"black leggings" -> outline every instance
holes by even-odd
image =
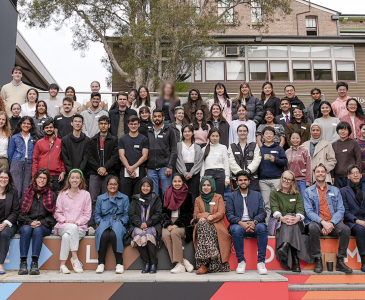
[[[112,229],[108,228],[102,234],[100,241],[100,245],[98,254],[98,258],[99,264],[105,264],[105,260],[109,243],[110,241],[116,260],[116,264],[120,264],[123,265],[123,257],[122,253],[117,252],[117,237],[115,233]]]
[[[153,264],[158,264],[158,261],[156,253],[157,251],[157,247],[152,242],[148,241],[146,246],[142,247],[137,246],[137,250],[139,251],[140,255],[141,258],[144,264],[148,264],[146,263]]]

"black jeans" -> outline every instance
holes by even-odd
[[[51,188],[54,193],[56,193],[57,196],[58,194],[58,193],[63,187],[63,185],[67,177],[66,174],[63,181],[62,182],[58,182],[59,176],[60,175],[53,175],[51,176],[52,178],[52,188]]]
[[[142,178],[146,176],[146,171],[145,167],[139,167],[139,177],[135,178],[126,177],[124,176],[124,172],[125,168],[123,167],[122,166],[120,173],[120,180],[119,191],[123,194],[127,195],[129,198],[130,203],[132,198],[133,194],[138,194],[140,191],[140,182]]]
[[[350,238],[350,228],[342,222],[338,222],[332,232],[328,235],[334,237],[339,238],[339,245],[337,257],[342,258],[347,257],[347,250]],[[315,258],[320,258],[322,254],[321,255],[320,237],[323,236],[322,233],[323,225],[313,221],[309,223],[310,241],[311,251],[311,255]]]
[[[98,258],[99,264],[105,264],[105,260],[109,243],[110,242],[111,243],[113,252],[116,259],[116,264],[124,265],[123,264],[123,257],[122,253],[117,252],[117,237],[114,231],[110,228],[108,228],[103,232],[101,236],[99,250],[98,254]]]
[[[206,170],[205,171],[204,176],[210,176],[215,180],[216,186],[216,193],[222,195],[223,199],[224,198],[225,186],[225,173],[224,169],[208,169]]]
[[[200,177],[200,173],[193,175],[191,179],[188,180],[184,179],[184,180],[188,187],[190,193],[192,194],[194,203],[196,198],[199,197],[199,193]],[[187,172],[191,172],[190,171],[194,164],[192,163],[187,163],[185,164]]]
[[[356,236],[356,242],[359,254],[361,255],[359,256],[365,256],[365,227],[358,224],[355,224],[355,226],[353,226],[351,230],[352,234]]]
[[[137,250],[139,251],[140,255],[141,258],[144,264],[150,263],[151,264],[158,264],[157,254],[157,249],[156,245],[155,245],[149,241],[148,241],[146,246],[142,247],[137,246]]]
[[[17,226],[12,225],[14,226],[10,227],[6,226],[0,233],[0,264],[4,264],[5,259],[8,253],[10,245],[10,241],[11,239],[15,234],[17,230]]]

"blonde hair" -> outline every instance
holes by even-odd
[[[5,123],[3,127],[5,134],[9,139],[11,133],[10,124],[9,118],[6,112],[4,111],[0,111],[0,115],[4,115],[6,119]]]
[[[59,193],[60,194],[70,189],[71,187],[71,185],[69,181],[71,174],[76,173],[78,173],[80,175],[81,179],[81,181],[79,185],[79,189],[86,190],[86,184],[84,176],[78,171],[77,170],[73,170],[69,175],[67,178],[65,186]]]
[[[280,179],[280,182],[277,188],[278,189],[281,191],[282,191],[282,183],[283,177],[286,172],[290,173],[292,175],[293,179],[291,183],[290,192],[293,194],[299,194],[299,190],[298,185],[296,180],[295,175],[292,171],[288,170],[287,170],[283,172]]]

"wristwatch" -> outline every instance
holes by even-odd
[[[255,227],[259,222],[257,220],[254,220]]]

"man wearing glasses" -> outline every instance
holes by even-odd
[[[315,273],[323,273],[323,266],[320,239],[321,236],[330,236],[339,238],[339,245],[337,259],[336,271],[340,271],[348,274],[352,273],[352,269],[346,266],[344,262],[344,258],[347,257],[347,252],[350,236],[350,228],[342,222],[345,213],[345,209],[340,191],[337,187],[326,184],[327,168],[321,163],[314,167],[314,175],[316,183],[305,190],[303,202],[304,202],[305,214],[305,224],[308,225],[310,234],[309,239],[311,247],[311,254],[316,263],[314,270]]]
[[[347,96],[348,88],[348,84],[345,82],[338,82],[336,85],[336,89],[339,97],[332,103],[332,108],[335,116],[339,119],[349,114],[348,113],[346,106],[347,100],[351,98],[352,97]]]

